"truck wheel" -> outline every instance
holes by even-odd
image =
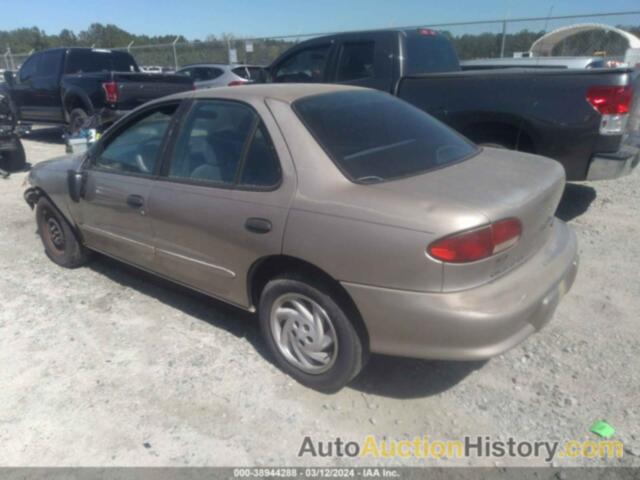
[[[77,134],[82,128],[88,119],[88,115],[82,108],[76,108],[70,111],[69,117],[69,121],[68,130],[71,135]]]
[[[262,333],[271,352],[280,368],[305,386],[328,393],[336,392],[354,378],[360,371],[366,362],[367,356],[363,343],[346,313],[350,310],[342,306],[340,300],[330,293],[330,289],[292,277],[278,277],[268,282],[261,294],[259,306],[259,316]]]
[[[1,152],[1,156],[0,167],[10,172],[16,172],[24,170],[26,166],[26,156],[22,142],[18,139],[15,140],[16,146],[15,150],[9,150]]]
[[[60,266],[67,268],[77,268],[85,264],[89,258],[89,251],[82,245],[69,224],[66,220],[47,198],[43,197],[39,199],[36,208],[36,218],[38,230],[47,255],[53,262]]]

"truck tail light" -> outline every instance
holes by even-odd
[[[631,86],[595,86],[588,90],[586,99],[592,107],[602,115],[600,126],[600,133],[603,135],[619,135],[623,133],[627,122],[633,96],[633,90]]]
[[[102,84],[105,93],[106,103],[117,103],[119,96],[118,86],[116,82],[110,81],[112,82],[107,82]]]
[[[422,36],[437,36],[437,32],[431,29],[427,28],[420,28],[419,30],[418,28],[418,33]]]
[[[449,263],[465,263],[477,261],[491,256],[503,251],[516,244],[521,236],[522,226],[519,220],[514,218],[508,218],[478,229],[458,233],[433,242],[427,249],[429,255],[438,260]]]

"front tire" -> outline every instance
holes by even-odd
[[[60,266],[67,268],[77,268],[86,264],[89,258],[89,252],[79,241],[75,233],[67,221],[52,203],[47,198],[43,197],[39,199],[36,208],[36,218],[38,230],[47,255],[53,262]]]
[[[279,367],[299,382],[308,387],[328,393],[337,392],[360,372],[366,361],[366,353],[362,340],[345,312],[349,311],[331,290],[320,284],[313,284],[301,279],[289,277],[279,277],[268,282],[260,296],[259,313],[261,329],[266,342]]]

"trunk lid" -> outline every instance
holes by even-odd
[[[552,232],[555,213],[564,189],[565,179],[564,170],[559,163],[548,158],[501,149],[484,148],[479,154],[465,161],[422,175],[370,186],[377,189],[391,190],[407,195],[415,196],[426,193],[450,205],[458,205],[483,216],[491,222],[513,217],[519,219],[522,224],[522,234],[517,244],[503,252],[479,261],[463,264],[444,264],[443,291],[460,290],[488,282],[502,275],[531,257],[545,244]],[[441,236],[457,233],[454,227]]]

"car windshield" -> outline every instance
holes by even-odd
[[[362,90],[350,90],[312,96],[297,100],[294,104],[294,109],[303,122],[339,168],[350,180],[360,183],[375,183],[415,175],[462,160],[477,152],[478,148],[458,134],[424,112],[386,93]]]

